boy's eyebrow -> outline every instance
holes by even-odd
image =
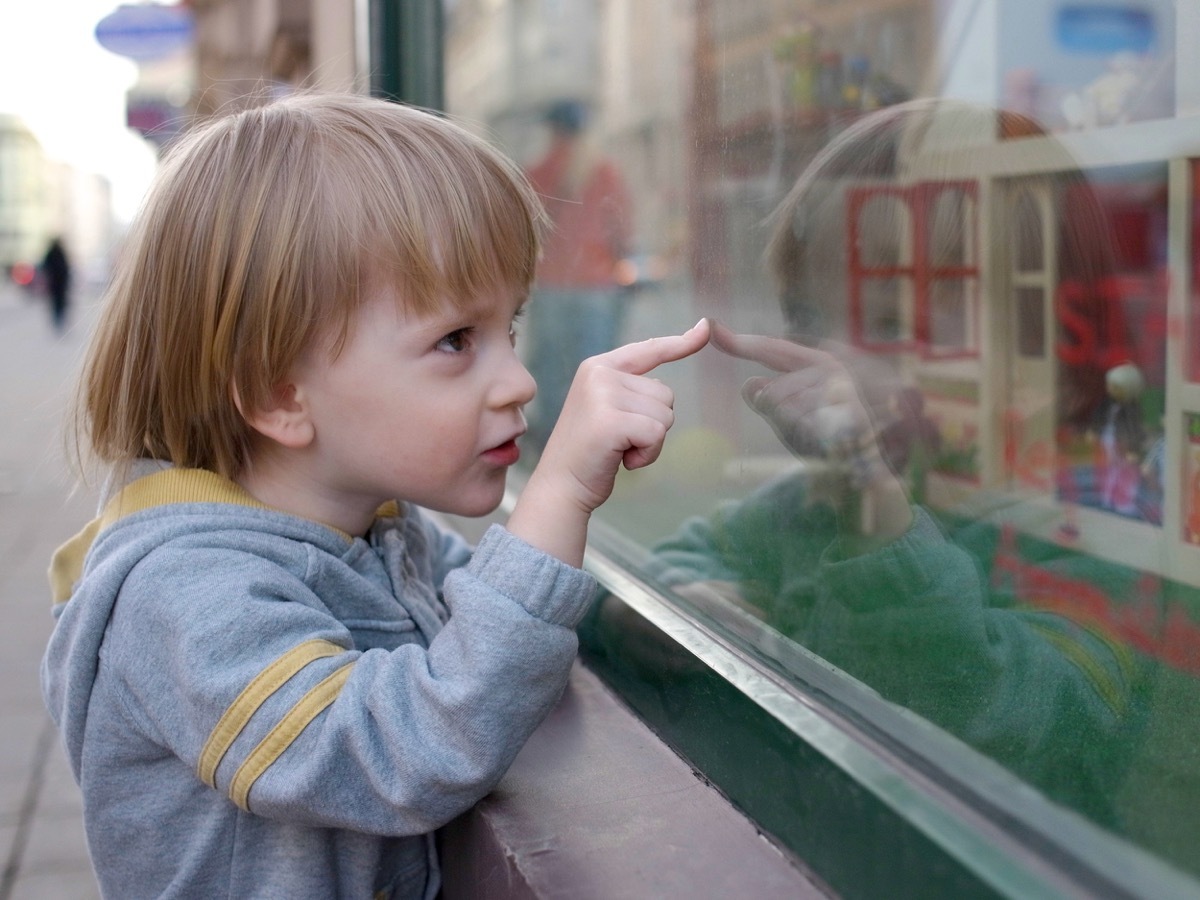
[[[514,314],[524,309],[530,301],[529,291],[524,289],[506,289],[495,291],[492,296],[500,299],[491,299],[487,296],[480,296],[466,302],[459,307],[459,311],[468,315],[475,315],[487,313],[497,306],[503,306],[506,300]]]
[[[524,311],[532,299],[528,290],[520,289],[510,291],[505,289],[500,300],[490,299],[486,296],[478,296],[457,304],[447,303],[435,310],[423,315],[415,315],[408,311],[406,315],[412,323],[432,329],[457,327],[465,320],[486,314],[507,301],[511,306],[514,316]],[[496,296],[502,295],[498,291]]]

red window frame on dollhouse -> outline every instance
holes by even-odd
[[[907,186],[865,186],[849,188],[847,192],[847,232],[850,340],[856,347],[873,352],[915,351],[928,359],[951,359],[974,358],[979,355],[978,302],[980,280],[977,218],[978,212],[978,182],[965,180],[920,182]],[[910,263],[872,266],[864,262],[861,251],[861,214],[864,207],[882,196],[904,204],[909,213]],[[879,340],[872,337],[867,328],[864,289],[869,280],[906,279],[911,283],[913,310],[911,335],[898,340]],[[970,240],[967,265],[934,265],[930,237],[933,210],[940,194],[953,190],[969,200],[971,222],[964,238]],[[966,322],[965,342],[957,347],[933,343],[932,296],[937,283],[964,281],[964,315]]]

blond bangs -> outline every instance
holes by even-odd
[[[466,304],[497,287],[525,290],[533,280],[544,213],[539,200],[518,167],[457,125],[425,115],[415,120],[384,118],[365,123],[374,130],[368,141],[344,131],[328,135],[331,143],[347,142],[334,155],[353,158],[352,164],[336,175],[335,197],[349,189],[357,192],[356,204],[343,210],[343,225],[366,251],[361,256],[372,276],[395,281],[410,308],[420,315],[450,305]]]
[[[244,465],[252,434],[237,408],[260,408],[306,349],[329,335],[336,347],[345,336],[353,314],[377,279],[390,279],[417,314],[469,302],[494,289],[526,291],[533,278],[543,211],[521,170],[484,141],[446,119],[384,101],[348,95],[311,95],[295,97],[207,124],[186,137],[165,163],[116,270],[85,365],[75,422],[75,444],[106,464],[147,456],[236,476]]]

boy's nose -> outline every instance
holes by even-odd
[[[524,406],[532,401],[537,391],[537,384],[514,350],[507,358],[503,372],[496,386],[496,401],[498,406]]]

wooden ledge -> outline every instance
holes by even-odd
[[[750,822],[634,716],[594,674],[577,662],[562,701],[525,746],[496,790],[469,812],[448,825],[441,833],[444,900],[559,898],[578,900],[661,897],[684,898],[764,897],[827,898],[831,895],[762,835]]]

